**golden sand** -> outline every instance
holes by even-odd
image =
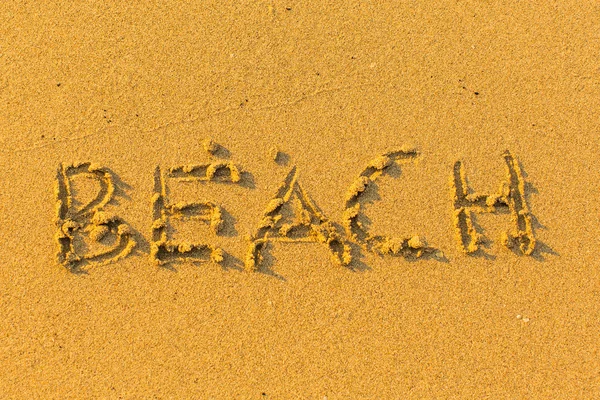
[[[598,3],[593,1],[531,2],[516,1],[304,2],[255,1],[230,4],[215,1],[95,2],[1,2],[0,7],[0,261],[0,399],[596,399],[600,393],[598,255],[600,230],[598,114],[600,110]]]

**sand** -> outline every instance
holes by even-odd
[[[594,399],[600,391],[600,273],[599,131],[600,93],[598,5],[595,1],[527,2],[453,1],[367,2],[282,2],[269,0],[234,4],[196,0],[185,2],[1,2],[0,11],[0,223],[3,231],[0,249],[0,397],[10,399],[172,399],[442,399]]]

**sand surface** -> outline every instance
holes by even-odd
[[[480,1],[308,2],[254,1],[241,4],[195,0],[184,2],[37,2],[3,1],[0,5],[0,383],[0,398],[92,399],[209,398],[222,399],[592,399],[600,392],[599,188],[600,6],[597,1]]]

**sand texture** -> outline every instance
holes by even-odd
[[[218,1],[4,1],[0,5],[0,399],[595,399],[600,397],[600,56],[600,3],[596,1],[439,1],[345,2],[264,0],[233,3]]]

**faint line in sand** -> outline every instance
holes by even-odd
[[[351,85],[333,88],[318,88],[311,92],[298,97],[292,100],[254,107],[243,108],[243,110],[251,112],[264,111],[272,110],[284,107],[292,106],[324,93],[332,93],[350,90],[360,87],[372,86],[376,83],[364,83],[357,85]],[[78,136],[56,139],[46,142],[41,142],[27,147],[14,149],[0,148],[0,153],[21,153],[64,143],[75,142],[85,140],[94,136],[103,135],[107,134],[107,128],[114,128],[116,125],[104,126],[95,130],[95,131]],[[196,122],[204,121],[242,109],[237,105],[224,108],[207,115],[177,121],[169,122],[141,131],[141,133],[150,133],[171,127],[184,125]]]

